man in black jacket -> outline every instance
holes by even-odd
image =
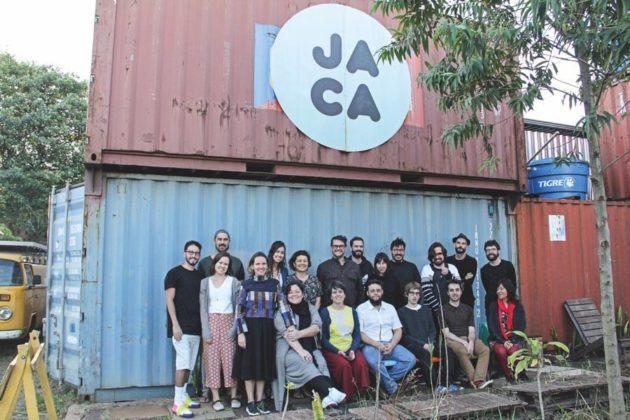
[[[404,289],[407,283],[416,282],[420,283],[420,274],[417,267],[414,263],[405,260],[406,244],[402,238],[397,238],[392,241],[390,247],[391,257],[391,263],[389,269],[390,275],[397,283],[400,295],[404,294]]]
[[[464,289],[462,295],[461,302],[474,308],[475,304],[475,299],[473,287],[477,271],[478,264],[476,258],[467,255],[467,249],[470,244],[469,238],[465,234],[461,233],[452,239],[453,245],[454,243],[455,254],[449,255],[446,259],[446,263],[450,264],[456,267],[462,280]]]
[[[322,308],[331,304],[331,290],[332,284],[336,281],[341,282],[346,288],[346,297],[345,304],[354,308],[364,301],[365,297],[363,286],[361,278],[359,265],[351,260],[345,258],[345,253],[347,242],[347,238],[342,235],[336,235],[331,240],[331,248],[332,258],[321,263],[317,269],[317,277],[321,283],[323,292],[322,301]]]
[[[514,266],[511,262],[500,258],[500,244],[495,240],[489,240],[485,242],[484,247],[488,263],[483,266],[480,271],[481,280],[485,290],[485,307],[486,315],[489,311],[489,306],[491,302],[496,301],[496,291],[499,280],[506,279],[510,280],[518,291],[518,283],[516,278],[516,274]]]

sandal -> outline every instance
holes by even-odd
[[[241,403],[240,399],[236,398],[232,398],[231,401],[231,407],[232,409],[236,409],[241,408]]]
[[[213,402],[212,407],[215,411],[223,411],[225,408],[221,401],[219,400]]]

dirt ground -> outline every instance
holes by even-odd
[[[75,389],[71,386],[62,384],[52,379],[50,383],[59,418],[64,418],[69,407],[76,402],[76,394]],[[0,342],[0,372],[4,373],[7,367],[17,354],[17,345],[24,343],[26,340],[8,341]],[[575,367],[585,368],[590,370],[603,371],[604,367],[603,358],[599,357],[584,361],[575,364]],[[21,394],[16,409],[12,418],[17,419],[23,419],[27,418],[23,396]],[[39,383],[36,377],[36,384],[38,396],[38,406],[41,419],[46,419],[45,405],[40,395]],[[625,376],[630,376],[630,365],[622,365],[622,374]]]
[[[67,385],[61,384],[56,381],[51,380],[50,383],[55,404],[59,418],[63,418],[69,406],[74,402],[75,396],[74,388]],[[0,371],[3,376],[7,368],[11,362],[17,355],[17,346],[26,342],[27,338],[22,340],[0,341]],[[26,419],[27,417],[22,391],[21,393],[12,419]],[[38,379],[35,378],[36,389],[40,419],[47,419],[44,401],[41,397],[41,391]]]

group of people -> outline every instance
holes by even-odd
[[[470,240],[462,233],[453,238],[455,254],[448,257],[446,248],[437,242],[428,247],[428,263],[420,271],[415,264],[405,259],[406,242],[398,237],[390,243],[391,259],[386,253],[377,253],[373,265],[364,257],[364,240],[357,236],[350,240],[351,255],[346,257],[347,237],[338,234],[330,240],[331,258],[318,265],[315,276],[310,274],[311,258],[307,250],[297,250],[286,263],[287,247],[282,241],[273,241],[268,253],[256,252],[245,268],[240,259],[228,253],[230,241],[228,232],[220,228],[213,237],[216,252],[200,260],[202,247],[198,241],[188,241],[184,247],[184,262],[169,271],[165,279],[168,330],[175,352],[175,394],[172,412],[181,417],[193,417],[193,410],[201,405],[188,396],[185,387],[202,343],[204,387],[209,391],[208,399],[217,412],[225,409],[219,392],[222,387],[229,388],[232,408],[240,408],[237,383],[243,381],[247,400],[246,413],[252,416],[271,412],[264,398],[265,384],[270,384],[276,411],[282,409],[287,384],[319,394],[324,408],[342,403],[370,386],[370,370],[379,381],[384,397],[396,394],[402,379],[417,365],[427,384],[438,392],[459,390],[453,381],[460,366],[472,388],[483,388],[488,385],[487,374],[490,350],[476,335],[473,311],[475,297],[471,290],[477,271],[477,260],[466,253]],[[492,350],[506,377],[513,379],[506,358],[519,348],[518,337],[511,332],[525,329],[525,311],[516,298],[516,276],[513,264],[500,258],[499,243],[491,239],[483,245],[488,262],[480,271],[486,294],[485,304]],[[439,335],[443,336],[446,347],[441,349]],[[476,367],[470,360],[476,355]]]

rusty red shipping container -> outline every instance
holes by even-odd
[[[277,106],[254,106],[255,26],[259,24],[281,26],[299,11],[326,1],[296,0],[153,1],[149,2],[107,0],[97,2],[93,62],[93,81],[90,92],[89,142],[84,159],[89,166],[116,165],[128,167],[159,167],[231,172],[266,171],[281,176],[301,176],[394,182],[411,182],[422,185],[447,186],[500,191],[523,191],[526,184],[522,117],[510,114],[506,107],[485,113],[483,119],[497,123],[491,142],[499,162],[495,173],[478,171],[486,155],[481,141],[471,141],[463,148],[454,152],[441,143],[440,136],[444,128],[456,120],[456,116],[443,113],[437,109],[437,95],[418,88],[414,77],[425,61],[436,57],[421,57],[410,62],[412,93],[411,109],[405,123],[389,141],[369,151],[348,153],[321,146],[304,135]],[[336,1],[369,14],[372,2],[365,0]],[[387,29],[395,26],[394,19],[374,15]]]
[[[624,82],[615,85],[607,91],[602,100],[602,109],[614,115],[617,121],[612,123],[611,129],[605,128],[600,139],[602,163],[604,168],[604,182],[608,199],[623,200],[630,200],[630,120],[627,116],[630,108],[630,82]]]
[[[600,307],[599,269],[594,207],[592,202],[585,201],[524,199],[517,206],[518,259],[521,297],[527,313],[527,334],[550,338],[550,329],[556,328],[560,340],[569,341],[573,333],[573,327],[562,305],[567,299],[590,298]],[[630,242],[630,203],[609,203],[608,210],[611,244],[615,303],[630,311],[630,260],[629,256]],[[549,215],[559,215],[564,217],[566,241],[550,240]]]

